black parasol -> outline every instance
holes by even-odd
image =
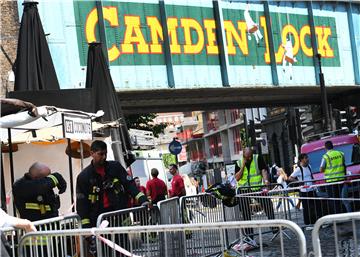
[[[14,66],[15,74],[15,84],[14,91],[26,91],[49,90],[56,90],[60,89],[53,63],[51,57],[49,49],[37,8],[37,2],[23,2],[24,7],[19,34],[16,62]]]
[[[121,107],[118,99],[116,93],[109,69],[103,52],[101,43],[90,43],[88,52],[87,67],[86,88],[92,88],[93,92],[93,113],[100,109],[104,111],[105,115],[102,117],[102,121],[110,121],[119,120],[121,125],[119,129],[112,129],[110,130],[112,141],[115,142],[112,146],[115,159],[119,161],[121,160],[121,153],[124,153],[124,160],[127,166],[130,166],[135,159],[131,152],[132,148],[130,138]]]

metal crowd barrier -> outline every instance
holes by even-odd
[[[360,256],[360,212],[356,212],[352,213],[328,215],[321,218],[315,223],[312,233],[312,239],[313,251],[308,255],[317,257],[328,256]]]
[[[225,222],[225,210],[221,200],[218,199],[209,194],[197,194],[199,195],[185,196],[180,198],[180,206],[182,221],[185,224],[197,224],[221,222]],[[221,243],[221,235],[217,231],[213,230],[205,230],[201,231],[188,232],[184,239],[186,243],[186,256],[196,255],[200,248],[205,253],[209,254],[215,249],[220,247]],[[227,241],[227,236],[225,235],[224,239]]]
[[[287,219],[292,221],[304,228],[315,224],[316,220],[326,215],[330,214],[350,212],[360,210],[360,179],[349,180],[351,176],[346,176],[343,181],[321,184],[317,182],[325,180],[318,180],[295,182],[290,183],[286,189],[277,188],[270,190],[264,186],[260,187],[244,188],[240,188],[237,195],[240,203],[241,220],[254,220],[279,219]],[[252,234],[251,229],[245,233]],[[270,229],[274,232],[277,231]]]
[[[106,220],[106,227],[113,228],[120,227],[137,226],[156,225],[160,224],[160,216],[159,209],[155,207],[150,209],[144,206],[137,207],[104,213],[99,216],[97,220],[97,228],[101,228]],[[146,249],[147,256],[156,256],[156,253],[160,251],[161,239],[156,233],[140,233],[131,235],[121,234],[117,235],[113,234],[106,235],[105,238],[122,245],[123,247],[127,248],[131,245],[136,248],[138,254],[144,254]],[[92,251],[97,251],[100,256],[116,256],[115,252],[111,251],[111,248],[97,240],[96,249],[94,245]],[[94,242],[88,242],[91,246]]]
[[[177,224],[182,223],[179,206],[179,197],[175,197],[161,201],[160,201],[150,209],[146,207],[135,207],[101,214],[97,220],[97,227],[101,228],[103,222],[107,221],[107,227],[141,226],[149,225],[168,224]],[[183,237],[186,238],[179,232],[175,232],[167,236],[167,242],[165,242],[163,235],[155,233],[141,234],[130,236],[122,235],[118,235],[113,238],[104,237],[110,240],[120,243],[126,247],[132,244],[137,248],[138,253],[144,253],[141,251],[147,249],[147,256],[155,256],[157,251],[164,253],[164,244],[168,244],[168,250],[179,252],[179,248],[183,246]],[[96,249],[97,249],[101,256],[112,256],[111,249],[107,246],[102,244],[98,240]],[[146,243],[146,247],[142,246]]]
[[[77,229],[81,228],[81,221],[80,217],[76,214],[71,214],[66,216],[62,216],[36,221],[35,220],[34,224],[38,232],[39,231],[47,231],[58,230]],[[4,234],[11,248],[11,256],[16,257],[16,249],[21,237],[25,235],[25,231],[21,229],[11,228],[2,228],[1,230]],[[66,248],[64,245],[59,245],[58,252],[60,251],[60,247],[62,252],[67,253],[71,256],[74,256],[74,253],[76,253],[76,249],[74,248],[75,244],[69,244],[70,247]],[[40,251],[42,250],[38,249]]]
[[[239,201],[239,207],[241,220],[269,220],[278,219],[293,220],[291,217],[291,208],[295,207],[293,196],[289,196],[289,192],[284,190],[281,184],[271,184],[267,186],[263,185],[254,187],[242,187],[237,190],[237,197]],[[280,233],[275,227],[268,227],[266,232],[272,234],[270,241],[273,241]],[[249,236],[254,235],[253,229],[249,228],[243,232]],[[292,238],[284,231],[281,233],[289,239]]]
[[[288,256],[290,249],[293,256],[307,257],[306,242],[305,237],[302,231],[295,223],[285,220],[264,220],[262,221],[246,221],[210,223],[198,224],[181,224],[169,225],[147,226],[121,227],[114,227],[102,229],[97,228],[89,229],[85,229],[46,231],[31,233],[26,234],[21,240],[18,251],[20,257],[53,257],[58,256],[52,251],[55,245],[64,240],[64,238],[70,238],[74,241],[78,238],[84,238],[93,235],[100,244],[107,244],[114,256],[116,251],[121,251],[122,255],[118,254],[118,256],[159,256],[163,257],[192,256],[249,256]],[[169,251],[168,244],[164,244],[164,252],[152,252],[151,245],[144,243],[140,246],[146,250],[138,249],[139,245],[133,244],[132,240],[126,248],[122,245],[116,246],[114,239],[118,236],[124,236],[133,237],[139,234],[143,236],[151,233],[162,234],[165,240],[168,240],[169,233],[190,231],[194,234],[195,233],[201,234],[209,230],[215,231],[220,239],[220,245],[208,251],[202,247],[198,248],[191,254],[184,252],[173,252]],[[258,236],[253,243],[253,247],[249,251],[249,243],[243,235],[235,242],[229,245],[225,241],[225,231],[230,229],[239,230],[243,230],[250,227],[257,231]],[[267,235],[263,233],[265,227],[275,227],[280,231],[288,229],[298,240],[289,240],[281,236],[278,240],[269,245],[265,243]],[[44,237],[47,242],[47,252],[42,252],[37,251],[36,242]],[[84,248],[80,248],[77,256],[81,257],[86,256],[86,252]],[[111,242],[104,240],[104,238],[110,238]],[[124,250],[118,247],[124,247],[128,252],[124,252]],[[110,255],[98,255],[96,256],[108,256]],[[178,250],[180,251],[186,247],[183,247]]]
[[[180,197],[180,210],[182,215],[182,219],[183,223],[205,223],[218,222],[225,221],[224,216],[224,211],[222,201],[214,197],[209,194],[202,193],[202,194]]]
[[[221,200],[214,197],[210,194],[197,194],[199,195],[181,197],[180,202],[180,208],[183,219],[183,223],[197,223],[195,224],[203,223],[216,222],[235,221],[244,220],[244,215],[242,211],[246,206],[242,206],[242,201],[240,204],[233,207],[228,207],[223,204]],[[201,233],[201,235],[194,233],[196,234],[191,235],[193,240],[189,240],[190,235],[188,235],[187,246],[188,254],[196,253],[196,249],[200,247],[210,251],[220,245],[220,239],[219,234],[215,231],[209,230]],[[234,241],[241,236],[242,231],[229,229],[225,231],[225,241],[229,243]],[[250,235],[254,235],[250,227],[244,234]],[[286,213],[282,215],[276,215],[276,218],[282,218],[286,219]],[[278,184],[272,184],[269,188],[280,187],[282,186]],[[256,208],[255,201],[253,205],[252,203],[246,208]],[[265,220],[261,217],[256,220]],[[282,195],[285,192],[281,192]]]
[[[160,233],[158,235],[160,239],[160,256],[165,256],[165,254],[173,256],[182,256],[179,254],[184,252],[184,243],[186,239],[186,232],[184,233],[180,231],[174,231],[166,234]],[[169,224],[182,224],[182,218],[180,212],[179,201],[179,197],[174,197],[158,202],[157,204],[159,208],[160,212],[160,221],[162,225]]]
[[[329,200],[323,199],[316,202],[317,207],[321,205],[321,211],[317,208],[318,215],[316,216],[320,217],[328,214],[332,214],[348,212],[359,211],[360,209],[360,204],[358,201],[354,201],[351,199],[356,199],[360,197],[360,180],[358,175],[350,175],[339,178],[342,180],[336,182],[326,183],[324,179],[320,179],[307,181],[298,181],[289,183],[288,190],[298,194],[301,197],[312,197],[325,198],[329,199],[333,198],[335,200]],[[312,203],[306,203],[310,205]]]
[[[180,213],[179,203],[179,199],[178,197],[175,197],[160,201],[157,204],[160,211],[160,220],[161,224],[179,224],[183,221],[182,220]]]

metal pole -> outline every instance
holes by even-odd
[[[14,183],[14,167],[13,160],[12,143],[11,134],[11,130],[12,129],[8,128],[8,135],[9,153],[10,170],[11,180],[11,187]],[[16,216],[16,210],[15,205],[13,200],[13,216]]]
[[[4,173],[4,169],[3,164],[2,153],[1,156],[1,172],[0,181],[1,179],[0,186],[1,191],[0,193],[1,203],[1,207],[6,213],[7,211],[6,195],[5,188]]]
[[[83,161],[84,157],[83,150],[83,143],[81,139],[80,142],[80,152],[81,160],[80,167],[82,171],[83,169]]]
[[[271,22],[269,4],[266,0],[263,4],[265,17],[266,27],[267,29],[266,34],[268,39],[270,58],[270,63],[272,78],[272,82],[274,86],[278,86],[279,84],[277,69],[277,67],[274,48],[274,42],[272,29]]]
[[[220,68],[222,83],[224,87],[228,87],[230,86],[228,74],[228,69],[229,65],[227,49],[226,44],[227,46],[223,19],[222,10],[220,1],[216,0],[213,0],[213,8],[214,18],[216,26],[216,39],[218,43],[219,54]]]
[[[245,135],[245,145],[246,143],[245,147],[250,147],[251,144],[249,140],[249,134],[247,120],[246,109],[243,115],[244,122],[243,125],[244,123]],[[249,142],[250,144],[250,145],[248,144]]]
[[[75,211],[75,209],[73,205],[74,201],[74,191],[73,184],[74,186],[73,179],[73,170],[72,165],[71,148],[71,140],[69,139],[67,139],[68,143],[69,151],[70,154],[68,155],[69,165],[69,169],[70,183],[71,199],[72,211]]]
[[[333,123],[334,120],[333,115],[333,109],[332,104],[327,105],[329,106],[329,113],[330,123],[329,121],[330,127],[330,131],[336,130],[336,128],[334,124]]]
[[[324,74],[322,73],[321,60],[321,54],[317,54],[317,56],[319,64],[319,76],[321,95],[322,108],[322,112],[324,119],[324,127],[325,131],[329,131],[329,110],[328,106],[326,89],[324,79]]]
[[[356,35],[355,29],[355,25],[356,23],[353,18],[353,13],[355,13],[355,9],[353,9],[352,4],[350,1],[348,4],[347,2],[347,14],[349,27],[350,41],[351,45],[351,49],[353,65],[354,74],[355,80],[355,84],[360,85],[360,63],[358,57],[357,57],[360,50],[358,50],[356,43],[355,35]]]
[[[167,17],[166,8],[164,0],[160,0],[159,3],[159,7],[161,23],[163,30],[163,42],[165,61],[167,73],[168,84],[169,88],[175,88],[175,82],[173,68],[173,63],[171,51],[170,46],[170,41],[168,28],[167,23]]]
[[[316,60],[318,54],[317,39],[316,40],[315,25],[313,12],[313,8],[312,1],[308,1],[307,3],[308,15],[308,20],[310,28],[310,36],[311,44],[313,52],[313,57],[314,67],[315,73],[316,85],[319,85],[320,83],[317,73],[319,73],[319,68],[318,64]]]

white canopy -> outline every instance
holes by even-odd
[[[27,111],[20,112],[15,114],[7,115],[0,118],[0,128],[1,141],[8,144],[8,128],[11,128],[11,139],[13,143],[20,143],[36,141],[52,141],[63,138],[62,119],[63,119],[62,114],[75,114],[85,116],[94,119],[103,116],[104,112],[101,110],[96,113],[91,113],[74,110],[64,109],[51,106],[43,106],[37,107],[38,111],[38,115],[34,117],[32,114]],[[93,132],[105,126],[116,126],[116,122],[104,124],[93,122]]]

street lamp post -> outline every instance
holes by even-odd
[[[329,131],[329,109],[327,99],[327,94],[324,79],[324,74],[322,73],[321,60],[321,54],[318,53],[317,56],[319,64],[319,73],[320,87],[321,95],[322,109],[322,113],[324,117],[324,127],[326,131]]]

